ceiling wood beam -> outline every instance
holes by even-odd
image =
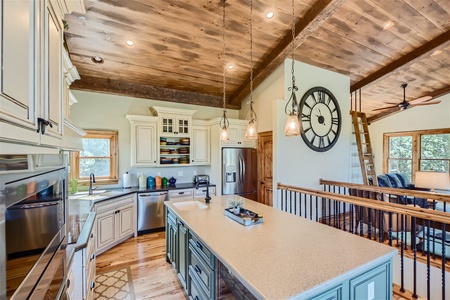
[[[82,76],[82,80],[75,81],[71,86],[71,89],[120,95],[147,99],[156,100],[211,107],[223,107],[223,100],[222,96],[216,96],[192,92],[178,90],[152,86],[145,85],[136,83],[113,80],[107,78],[103,78],[87,76]],[[233,104],[227,105],[227,108],[240,110],[240,103],[235,105]]]
[[[347,0],[318,0],[315,5],[311,7],[299,21],[295,24],[295,46],[298,47],[311,35],[340,8],[340,6]],[[260,84],[279,66],[288,58],[291,53],[292,34],[290,30],[281,40],[281,41],[276,47],[260,64],[258,68],[254,70],[253,87],[254,89]],[[250,80],[249,76],[238,89],[230,96],[229,103],[236,105],[240,105],[241,101],[250,93]]]
[[[438,50],[447,46],[450,42],[450,29],[439,36],[415,49],[407,54],[385,66],[378,70],[361,80],[351,85],[350,91],[351,93],[361,88],[370,84],[374,84],[388,77],[392,72],[397,71],[397,72],[408,68],[414,63],[431,54],[431,52]]]
[[[375,115],[368,117],[367,120],[369,124],[382,119],[399,112],[402,111],[398,108],[396,107],[391,109],[387,109]],[[445,95],[449,93],[450,93],[450,85],[445,87],[426,94],[425,96],[431,96],[432,98],[425,102],[430,102],[431,100]]]

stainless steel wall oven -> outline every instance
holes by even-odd
[[[67,171],[65,167],[47,171],[17,174],[1,174],[0,183],[0,299],[56,299],[60,297],[64,288],[63,284],[66,270],[65,239],[66,228],[65,224],[66,186]]]

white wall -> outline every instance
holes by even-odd
[[[195,119],[201,119],[208,120],[222,115],[222,108],[215,108],[151,100],[122,96],[79,91],[72,91],[78,102],[71,107],[71,120],[76,124],[83,129],[93,129],[116,130],[119,132],[119,184],[110,187],[122,187],[122,183],[121,178],[123,173],[128,172],[132,175],[132,186],[137,186],[138,184],[136,177],[136,173],[142,173],[146,176],[156,176],[159,171],[162,177],[173,177],[177,178],[177,183],[184,182],[191,182],[195,170],[199,173],[207,173],[209,167],[203,166],[195,167],[145,168],[130,168],[130,143],[131,139],[130,132],[130,123],[125,117],[126,114],[144,115],[152,115],[149,107],[156,106],[174,107],[195,110],[197,110],[193,117]],[[228,118],[238,118],[239,112],[236,110],[227,110]],[[178,175],[180,170],[184,175]]]
[[[450,93],[434,100],[441,100],[441,104],[415,107],[398,113],[370,124],[369,129],[371,141],[373,146],[375,169],[377,174],[383,174],[383,134],[385,133],[407,131],[446,128],[450,128]]]
[[[273,131],[273,102],[284,97],[284,64],[282,64],[253,91],[254,109],[257,116],[257,124],[258,122],[257,130],[258,132]],[[241,102],[240,119],[245,119],[249,108],[250,97],[248,96]]]
[[[343,121],[339,139],[333,148],[325,152],[316,152],[307,147],[301,136],[289,137],[284,136],[284,129],[287,118],[285,111],[285,106],[290,96],[287,90],[291,85],[291,60],[287,59],[284,64],[284,100],[277,101],[275,105],[276,116],[274,134],[274,183],[279,182],[309,188],[320,189],[319,178],[342,181],[349,181],[350,158],[352,133],[351,117],[349,113],[350,109],[349,91],[350,82],[349,77],[302,63],[296,62],[295,69],[296,83],[299,89],[296,94],[299,101],[308,89],[317,86],[323,86],[330,90],[338,100]]]

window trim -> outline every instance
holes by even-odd
[[[111,157],[110,172],[111,176],[107,177],[103,176],[96,176],[96,185],[113,184],[118,184],[118,166],[119,162],[118,147],[118,131],[104,130],[85,130],[86,134],[83,138],[105,138],[110,140],[110,151]],[[79,178],[79,165],[80,151],[76,151],[71,153],[70,158],[70,162],[71,168],[69,176],[69,179],[78,179],[78,185],[83,186],[89,185],[89,178]]]
[[[389,153],[389,140],[391,137],[408,136],[412,136],[412,161],[411,170],[412,172],[411,177],[411,181],[414,182],[415,180],[415,172],[420,171],[421,151],[421,136],[423,135],[446,134],[450,134],[450,128],[442,128],[438,129],[432,129],[424,130],[408,131],[385,133],[383,135],[383,173],[388,173],[389,171],[388,165]]]

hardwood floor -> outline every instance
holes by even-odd
[[[96,271],[99,273],[122,267],[130,266],[135,294],[137,300],[150,299],[189,299],[178,280],[175,270],[166,262],[165,255],[165,232],[158,232],[140,236],[136,238],[131,238],[119,245],[97,256]],[[227,288],[222,284],[220,284],[220,300],[234,300],[235,298]],[[394,284],[393,300],[413,299],[410,293],[400,293]]]
[[[97,257],[96,272],[103,272],[123,266],[129,266],[131,270],[131,275],[133,279],[133,283],[136,299],[188,299],[187,295],[179,282],[176,274],[172,267],[165,260],[165,232],[158,232],[129,239],[123,243],[105,252]]]

